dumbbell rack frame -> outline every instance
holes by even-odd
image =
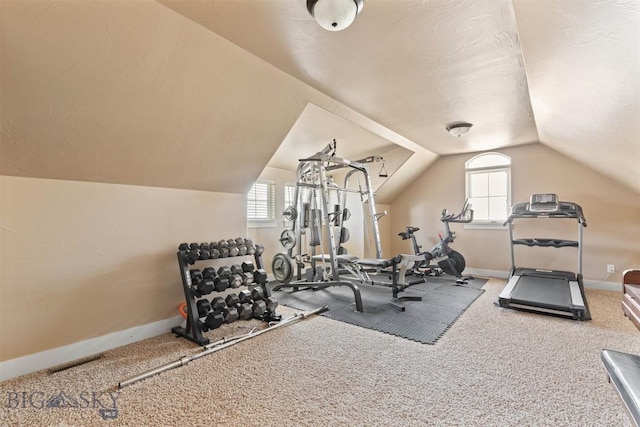
[[[192,291],[192,283],[189,271],[189,264],[187,260],[187,251],[178,251],[177,256],[187,308],[187,312],[186,327],[179,326],[172,328],[172,333],[189,340],[201,346],[209,344],[210,340],[204,336],[199,321],[196,298]],[[253,254],[257,269],[262,269],[263,265],[261,255]],[[267,283],[260,285],[263,291],[266,299],[272,295],[269,287]],[[217,260],[247,257],[245,256],[230,257],[224,258],[217,258]],[[195,260],[197,261],[211,261],[211,259]]]

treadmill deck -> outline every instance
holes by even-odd
[[[569,280],[565,274],[555,278],[548,273],[542,276],[528,275],[515,275],[511,277],[505,288],[498,298],[500,307],[512,308],[570,317],[577,320],[589,320],[590,316],[582,294],[580,283],[576,280]]]

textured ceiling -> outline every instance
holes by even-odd
[[[538,0],[534,1],[516,0],[514,3],[527,72],[532,105],[541,142],[640,192],[640,0],[617,0],[602,1],[590,0]]]
[[[530,103],[526,76],[511,2],[507,0],[446,1],[368,0],[353,26],[341,32],[328,32],[319,27],[306,11],[302,0],[238,1],[234,0],[200,1],[163,0],[162,3],[328,95],[437,154],[447,154],[491,149],[509,145],[536,142],[538,138]],[[468,121],[474,124],[473,132],[463,139],[453,139],[444,131],[447,124],[456,121]]]
[[[119,1],[26,1],[1,1],[2,174],[243,193],[267,165],[293,169],[300,152],[313,154],[335,137],[342,148],[355,155],[390,153],[400,167],[378,190],[386,204],[439,155],[482,151],[539,141],[640,192],[640,2],[636,0],[365,0],[365,7],[352,26],[338,33],[322,30],[308,14],[303,0],[155,0]],[[470,133],[458,139],[445,133],[447,123],[466,120],[474,124]]]
[[[636,0],[422,0],[365,0],[365,7],[352,26],[341,32],[328,32],[320,28],[307,13],[302,0],[219,0],[209,1],[160,0],[164,4],[304,82],[429,150],[440,155],[487,150],[539,141],[623,183],[640,192],[640,78],[640,3]],[[467,136],[454,140],[445,131],[446,123],[469,120],[475,126]]]

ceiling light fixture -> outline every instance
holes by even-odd
[[[458,122],[447,125],[446,130],[452,135],[458,137],[462,136],[469,132],[469,131],[473,125],[471,123],[461,122]]]
[[[344,29],[351,25],[357,16],[363,8],[364,0],[307,0],[307,9],[321,27],[330,31],[339,31]]]

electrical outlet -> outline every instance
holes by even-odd
[[[612,264],[608,264],[607,267],[607,273],[614,273],[615,271],[615,266]]]

